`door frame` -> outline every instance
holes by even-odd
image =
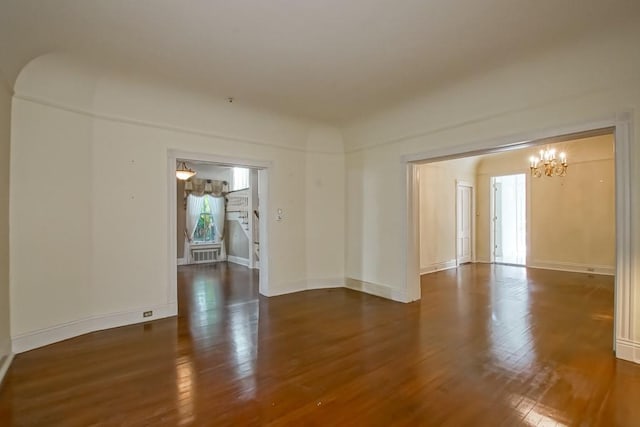
[[[458,187],[466,187],[470,188],[470,209],[469,213],[470,217],[470,241],[471,249],[470,262],[475,262],[475,231],[476,233],[475,224],[475,188],[474,184],[463,180],[455,180],[455,210],[456,214],[455,225],[455,242],[456,266],[460,265],[458,253],[458,243],[459,239],[458,232],[458,221],[460,213],[458,199]]]
[[[167,154],[167,167],[166,171],[168,190],[167,208],[168,212],[168,235],[167,272],[168,276],[167,297],[170,304],[177,304],[177,193],[175,172],[177,159],[189,161],[202,161],[219,164],[223,166],[236,166],[257,169],[260,183],[258,196],[261,208],[264,213],[259,219],[260,250],[259,291],[262,295],[270,295],[269,291],[270,279],[269,246],[270,228],[267,216],[269,205],[269,178],[272,162],[252,159],[222,156],[205,153],[168,149]]]
[[[529,266],[530,246],[530,238],[531,232],[530,227],[531,223],[530,218],[531,218],[530,203],[531,196],[530,181],[530,175],[521,171],[512,173],[510,172],[499,175],[490,176],[490,187],[489,208],[490,212],[489,231],[490,255],[490,263],[496,263],[495,248],[496,244],[495,239],[496,214],[495,209],[495,198],[496,194],[495,187],[495,178],[504,176],[519,175],[524,175],[525,181],[525,221],[526,227],[525,234],[525,247],[526,253],[524,266]]]
[[[419,260],[419,213],[417,168],[418,164],[513,150],[523,148],[538,146],[565,139],[569,136],[576,138],[598,134],[613,134],[615,151],[615,199],[616,233],[616,263],[614,300],[614,350],[618,358],[638,363],[640,359],[640,342],[635,342],[634,319],[635,297],[632,285],[633,275],[633,264],[631,214],[631,172],[632,168],[631,145],[633,138],[633,112],[624,111],[596,120],[528,132],[523,134],[474,142],[464,145],[450,146],[404,155],[400,159],[405,169],[405,177],[403,181],[405,202],[400,207],[401,211],[404,247],[402,258],[404,265],[404,291],[407,302],[421,299]]]

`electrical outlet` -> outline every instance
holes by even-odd
[[[147,311],[143,312],[143,317],[151,317],[153,315],[153,311]]]

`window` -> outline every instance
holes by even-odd
[[[202,208],[193,237],[193,242],[213,242],[216,235],[214,222],[212,216],[211,206],[209,197],[204,197]]]
[[[249,188],[249,174],[250,170],[247,168],[233,167],[233,173],[232,186],[231,191],[239,190]]]

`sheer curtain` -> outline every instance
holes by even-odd
[[[191,242],[201,214],[204,203],[204,197],[208,196],[196,196],[190,193],[187,200],[186,225],[186,238],[187,242]]]
[[[216,234],[215,242],[221,242],[221,252],[220,250],[221,259],[226,259],[226,251],[224,241],[225,217],[225,200],[224,196],[216,197],[208,195],[206,196],[209,197],[209,204],[211,208],[212,219],[215,226]]]

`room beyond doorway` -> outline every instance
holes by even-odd
[[[169,234],[168,239],[168,273],[169,277],[168,292],[170,301],[177,303],[178,295],[177,267],[176,256],[181,257],[178,248],[178,208],[181,203],[184,210],[185,197],[179,194],[176,182],[176,165],[178,160],[190,163],[206,164],[230,168],[235,167],[249,169],[250,173],[249,180],[255,181],[255,186],[251,185],[253,191],[243,190],[248,198],[253,198],[257,205],[259,199],[259,209],[264,212],[268,212],[269,190],[269,171],[272,166],[271,162],[219,156],[203,153],[197,153],[169,150],[167,158],[167,175],[169,192],[168,197]],[[255,234],[259,235],[259,264],[251,264],[250,260],[246,263],[251,268],[259,267],[259,292],[264,295],[269,295],[269,244],[270,228],[265,215],[260,215],[257,209],[244,209],[252,228],[237,233],[246,232],[249,243],[249,250],[256,250],[252,238]],[[203,187],[215,184],[226,179],[206,178]],[[215,196],[224,192],[225,197],[234,191],[223,185],[221,190],[217,191]],[[233,205],[227,200],[225,207],[225,212],[234,210]],[[233,184],[233,178],[227,184]],[[227,262],[231,259],[226,257]]]
[[[492,205],[492,218],[493,256],[494,262],[518,265],[526,265],[527,257],[526,188],[526,174],[521,174],[491,177]]]

